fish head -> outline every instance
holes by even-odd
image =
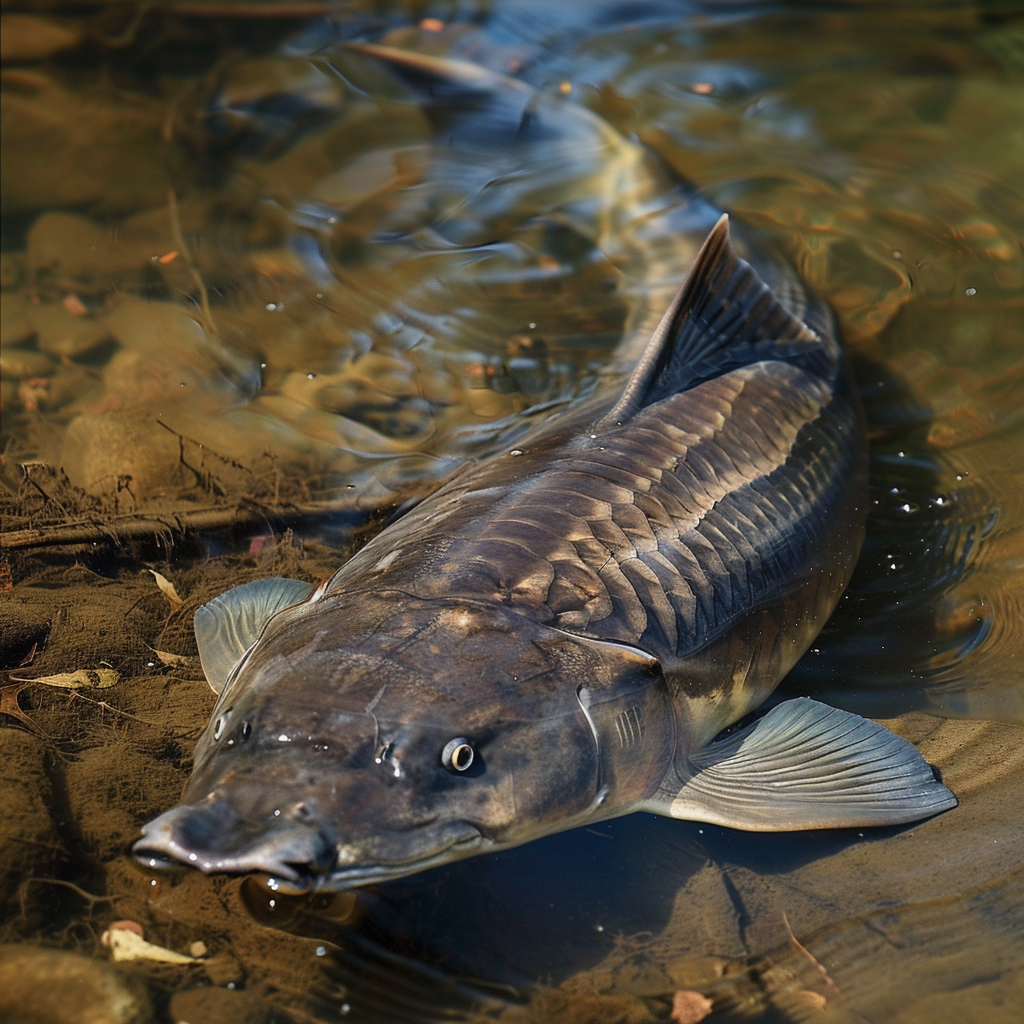
[[[293,890],[350,887],[397,877],[485,851],[513,846],[585,821],[610,816],[615,798],[639,800],[665,769],[660,749],[649,766],[640,751],[643,717],[669,723],[672,714],[650,714],[651,694],[665,690],[657,663],[629,647],[601,644],[545,626],[504,607],[481,603],[363,594],[357,599],[330,598],[288,609],[276,616],[223,692],[195,753],[195,769],[179,805],[146,826],[134,852],[146,863],[169,858],[211,872],[262,872]]]

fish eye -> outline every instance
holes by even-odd
[[[449,741],[443,749],[441,757],[443,765],[451,771],[458,772],[465,772],[473,763],[475,755],[474,750],[468,739],[464,737],[456,737]]]

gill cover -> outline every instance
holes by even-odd
[[[614,794],[614,806],[628,805],[645,798],[656,789],[673,758],[675,747],[675,715],[667,683],[658,660],[639,649],[612,641],[595,640],[576,636],[575,640],[615,666],[610,678],[581,685],[577,690],[577,698],[593,734],[598,754],[598,802],[604,803],[610,794]]]

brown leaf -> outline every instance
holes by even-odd
[[[155,579],[158,586],[161,591],[167,598],[171,606],[172,613],[177,611],[181,607],[183,603],[182,599],[178,595],[174,586],[167,578],[155,570],[149,569]]]
[[[10,677],[14,680],[24,683],[39,683],[55,687],[68,689],[99,688],[109,688],[116,684],[120,678],[119,673],[112,669],[106,668],[97,669],[81,669],[74,672],[62,673],[29,679]]]
[[[187,664],[190,660],[189,656],[180,655],[169,652],[152,649],[154,653],[162,664],[166,666],[178,666]]]

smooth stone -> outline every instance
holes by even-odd
[[[134,92],[127,96],[116,93],[107,84],[89,88],[74,80],[66,86],[58,77],[22,68],[5,70],[5,88],[0,97],[0,191],[6,208],[13,211],[88,205],[105,213],[130,212],[167,201],[167,148],[160,135],[166,112],[166,101]],[[178,186],[184,191],[188,186],[188,165]]]
[[[19,380],[34,377],[50,376],[54,371],[55,367],[53,360],[43,353],[14,348],[5,347],[0,350],[0,376]]]
[[[0,1020],[36,1024],[142,1024],[153,1019],[148,995],[139,983],[103,962],[70,952],[26,946],[9,945],[0,947]]]
[[[81,215],[52,210],[36,218],[28,232],[26,240],[26,265],[33,278],[42,281],[53,277],[61,288],[73,285],[83,290],[96,292],[111,288],[137,288],[153,255],[161,255],[151,247]]]
[[[6,292],[0,293],[0,346],[16,345],[30,338],[35,330],[31,314],[33,309],[19,292]]]
[[[153,419],[141,419],[117,414],[79,415],[68,424],[60,451],[60,464],[73,484],[93,494],[114,494],[127,483],[132,495],[137,497],[178,489],[186,481],[184,468],[180,465],[179,440]]]
[[[77,316],[67,311],[61,303],[47,303],[30,309],[30,317],[38,336],[38,345],[41,350],[57,357],[75,357],[84,355],[109,339],[110,334],[103,323],[90,317]]]

